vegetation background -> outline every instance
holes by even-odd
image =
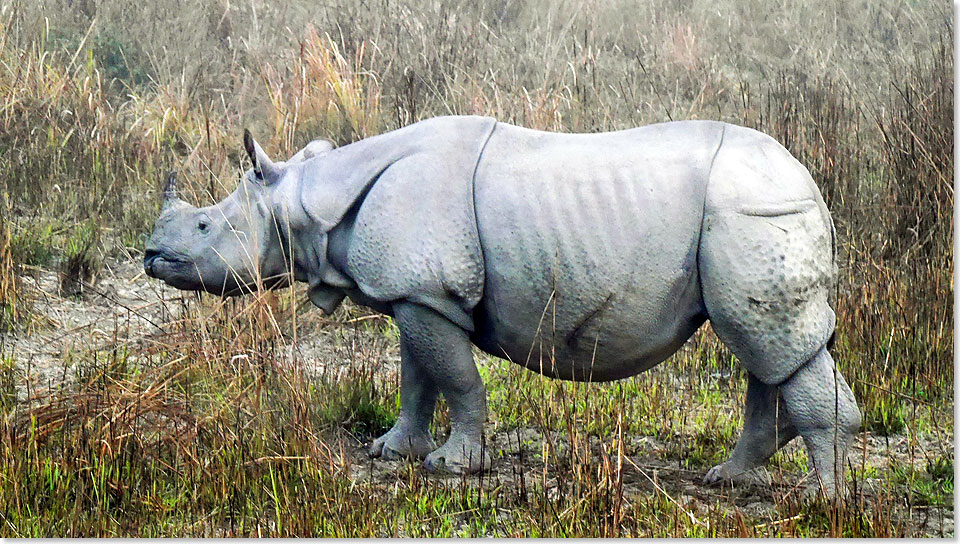
[[[953,12],[945,2],[906,1],[680,0],[626,1],[406,0],[244,1],[0,0],[0,534],[7,536],[193,535],[854,536],[953,535],[954,452],[953,447]],[[491,405],[488,433],[499,466],[484,477],[456,478],[425,475],[414,465],[364,462],[361,448],[391,423],[397,412],[396,332],[389,320],[350,305],[326,320],[294,288],[229,301],[165,291],[136,272],[167,170],[178,169],[191,201],[207,205],[232,191],[243,165],[239,134],[249,126],[272,155],[286,157],[317,136],[344,144],[435,115],[482,114],[540,130],[603,132],[676,119],[715,119],[751,126],[775,136],[812,172],[834,216],[840,244],[837,360],[860,402],[866,421],[851,462],[852,495],[834,504],[799,499],[806,458],[796,444],[772,460],[772,486],[736,490],[703,488],[698,479],[733,448],[740,425],[745,376],[707,326],[674,357],[645,375],[611,385],[554,382],[478,354]],[[115,311],[92,327],[71,327],[51,308],[99,317],[103,305]],[[123,288],[149,293],[139,307],[126,303]],[[27,348],[31,341],[56,350],[51,358]],[[296,347],[312,337],[324,347],[312,353]],[[442,409],[435,432],[448,431]]]

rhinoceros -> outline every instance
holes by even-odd
[[[401,335],[401,412],[394,426],[370,447],[372,457],[422,459],[426,468],[473,473],[491,466],[483,444],[486,393],[470,345],[548,376],[568,380],[601,381],[622,379],[645,371],[669,357],[706,321],[749,373],[742,433],[729,459],[706,473],[705,484],[737,480],[798,435],[803,438],[821,491],[832,496],[840,482],[845,454],[862,420],[854,398],[827,349],[834,333],[835,233],[828,209],[808,171],[776,140],[748,128],[712,121],[669,122],[609,133],[573,134],[541,132],[474,115],[433,118],[337,148],[319,139],[285,162],[273,162],[246,130],[243,142],[252,164],[234,193],[216,205],[198,209],[177,198],[173,176],[143,260],[146,273],[180,289],[232,295],[295,281],[307,282],[310,301],[330,313],[346,298],[393,317]],[[438,449],[427,428],[441,392],[449,405],[452,434]]]

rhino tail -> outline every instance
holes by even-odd
[[[832,271],[833,283],[828,295],[828,304],[835,314],[837,310],[837,303],[839,296],[839,280],[837,260],[837,254],[838,252],[835,225],[831,215],[828,213],[827,215],[829,223],[831,238],[832,260]],[[833,331],[826,345],[827,350],[832,350],[836,340],[836,327]]]

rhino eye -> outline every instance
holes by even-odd
[[[208,224],[206,223],[207,222],[200,220],[197,227],[199,231],[203,232],[207,230]]]

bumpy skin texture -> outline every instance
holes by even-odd
[[[520,128],[478,117],[441,117],[336,149],[317,141],[285,163],[272,163],[250,137],[247,148],[255,167],[241,187],[255,198],[256,210],[270,209],[274,233],[255,220],[247,222],[280,250],[259,249],[259,269],[277,275],[288,269],[296,280],[309,282],[311,301],[330,313],[346,296],[395,317],[402,337],[401,415],[393,429],[372,444],[371,456],[424,458],[427,468],[472,472],[490,466],[481,433],[486,414],[484,388],[471,355],[470,344],[549,376],[581,380],[614,380],[637,374],[668,358],[706,319],[750,372],[744,430],[730,460],[710,470],[706,483],[736,481],[799,433],[807,445],[822,491],[832,496],[842,481],[838,471],[861,418],[855,402],[826,348],[836,322],[830,302],[835,279],[833,224],[809,173],[778,143],[756,131],[717,122],[675,122],[604,134],[552,134]],[[154,261],[169,253],[183,264],[183,244],[172,242],[178,218],[194,221],[196,213],[180,206],[164,211],[151,244]],[[452,436],[437,450],[428,429],[439,393],[451,407]],[[176,270],[157,272],[145,262],[152,274],[178,286],[187,283]],[[204,270],[219,272],[207,261]]]
[[[703,285],[703,300],[714,330],[739,358],[748,370],[766,384],[780,384],[815,355],[826,343],[834,330],[835,316],[828,300],[834,284],[833,231],[827,209],[809,174],[785,149],[769,137],[742,128],[730,127],[724,134],[722,149],[717,155],[710,173],[703,223],[699,261]]]

